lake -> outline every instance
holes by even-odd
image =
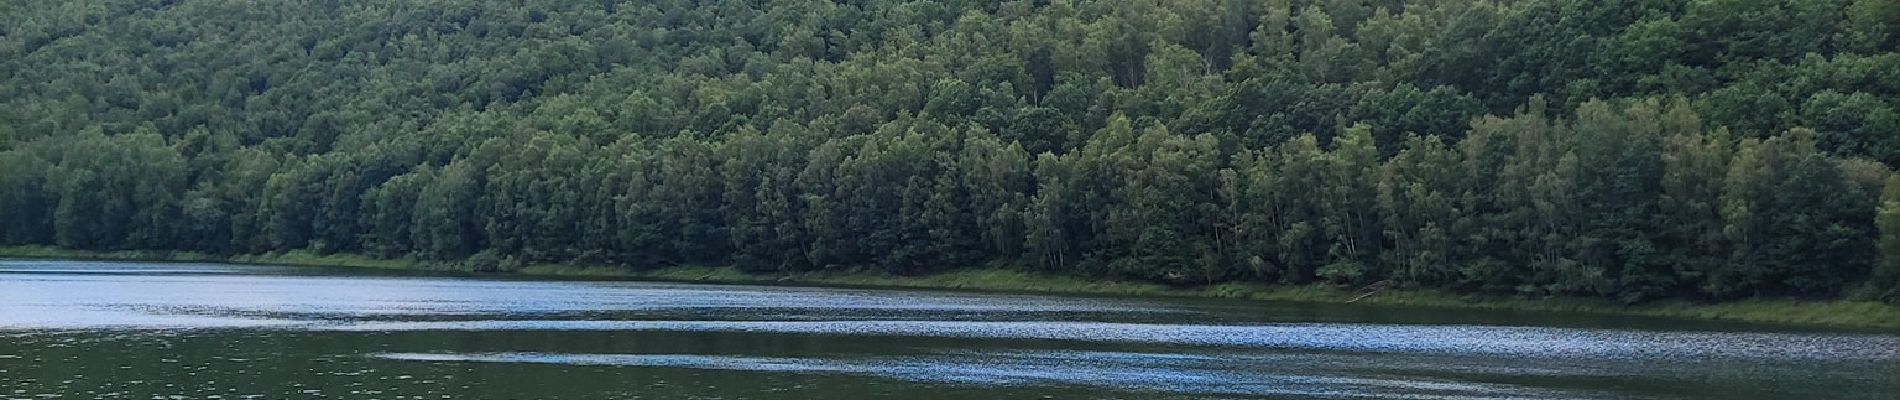
[[[1900,396],[1900,335],[1891,332],[1837,331],[1680,320],[1566,314],[1325,305],[1226,300],[1040,296],[1015,294],[450,276],[343,269],[177,263],[0,260],[0,398],[37,399],[906,399],[1218,399],[1397,398],[1436,399],[1891,399]]]

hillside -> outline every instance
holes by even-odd
[[[1017,264],[1046,273],[1188,285],[1234,282],[1374,284],[1505,294],[1586,296],[1619,300],[1886,297],[1900,290],[1900,61],[1900,0],[1440,0],[619,1],[475,0],[100,0],[0,2],[0,246],[48,245],[81,250],[180,250],[231,255],[303,250],[423,259],[488,271],[549,262],[648,268],[673,265],[734,265],[754,273],[868,269],[908,276],[989,263]]]

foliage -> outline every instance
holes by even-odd
[[[1893,0],[1339,1],[1286,0],[850,1],[206,1],[109,0],[43,6],[0,5],[0,245],[193,252],[224,255],[305,252],[456,262],[469,269],[510,270],[559,261],[630,268],[730,264],[757,273],[873,270],[909,276],[990,262],[1019,262],[1046,273],[1183,285],[1238,283],[1369,285],[1381,282],[1470,292],[1601,297],[1622,302],[1779,296],[1826,297],[1864,286],[1891,295],[1899,284],[1890,166],[1900,163],[1900,21]]]

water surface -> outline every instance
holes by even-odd
[[[1572,314],[1364,307],[1242,301],[1067,297],[916,291],[514,279],[384,274],[356,270],[199,264],[0,260],[0,398],[201,399],[290,398],[415,399],[749,399],[1185,398],[1652,399],[1894,398],[1900,391],[1900,336],[1878,332],[1836,332],[1650,318],[1611,318]]]

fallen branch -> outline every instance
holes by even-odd
[[[1348,303],[1353,303],[1381,292],[1394,286],[1391,280],[1383,281],[1377,282],[1360,289],[1357,296],[1347,302]]]

